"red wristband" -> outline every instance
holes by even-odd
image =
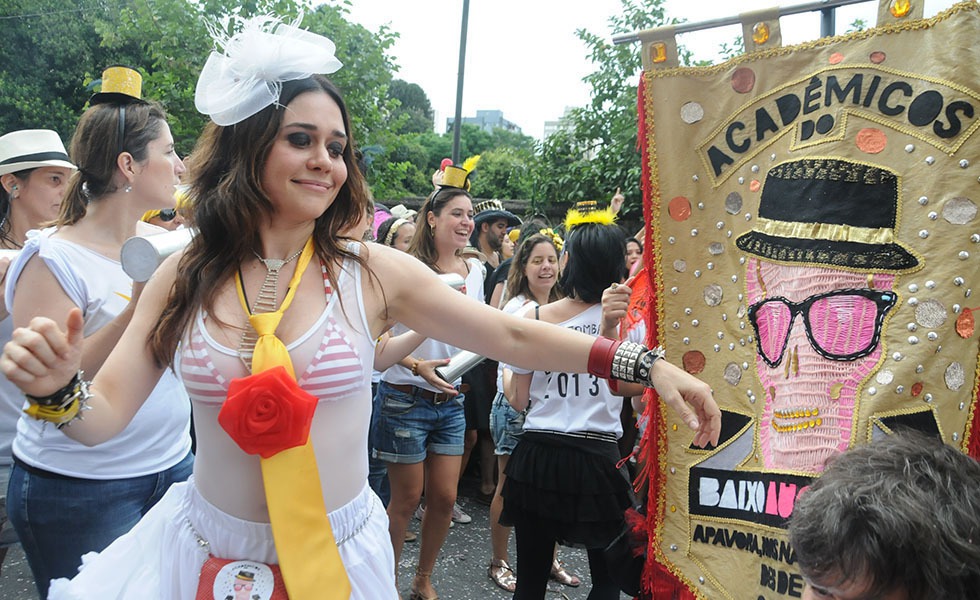
[[[604,379],[609,379],[610,377],[613,358],[617,349],[621,343],[620,341],[602,337],[597,337],[590,350],[588,361],[588,373]]]

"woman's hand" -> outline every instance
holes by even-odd
[[[43,317],[34,317],[26,328],[16,328],[13,333],[12,340],[5,345],[0,361],[0,371],[25,393],[34,396],[44,396],[54,393],[69,383],[79,369],[81,363],[84,323],[81,310],[76,307],[69,312],[65,332],[53,320]]]
[[[444,380],[435,373],[435,368],[449,364],[450,358],[445,359],[420,360],[415,369],[419,376],[423,378],[428,383],[443,393],[447,393],[456,395],[460,392],[448,382]]]
[[[651,384],[660,396],[695,433],[693,444],[703,448],[708,444],[717,445],[721,427],[721,413],[713,397],[710,386],[673,364],[662,359],[655,362],[650,375]]]
[[[619,326],[622,319],[626,317],[632,292],[628,285],[614,283],[603,291],[601,302],[602,310],[602,319],[600,331],[600,335],[613,339],[620,339]]]
[[[621,190],[618,186],[615,193],[612,197],[610,203],[610,208],[613,213],[616,214],[620,211],[625,200],[624,196],[621,192]]]

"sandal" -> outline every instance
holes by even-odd
[[[577,587],[581,584],[581,580],[576,576],[568,572],[564,567],[564,563],[556,558],[553,562],[551,571],[550,578],[564,585],[571,587]]]
[[[412,586],[409,600],[439,600],[438,595],[432,596],[428,596],[424,595],[418,590],[417,583],[419,579],[427,579],[431,577],[431,572],[424,572],[416,568],[415,577]]]
[[[494,560],[491,561],[487,572],[488,576],[497,586],[506,591],[511,593],[515,592],[517,579],[512,569],[505,560]]]

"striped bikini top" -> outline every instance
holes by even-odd
[[[369,387],[374,355],[374,339],[370,336],[361,293],[360,266],[351,259],[346,259],[338,277],[338,293],[332,292],[325,267],[321,266],[327,303],[319,318],[307,332],[287,345],[301,388],[323,401],[340,400]],[[207,315],[201,310],[194,319],[189,332],[178,351],[178,371],[192,401],[208,404],[220,404],[225,400],[229,382],[233,379],[249,376],[249,372],[235,348],[230,348],[219,343],[208,333],[205,324]]]

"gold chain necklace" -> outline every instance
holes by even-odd
[[[303,248],[285,259],[266,259],[253,250],[253,254],[267,269],[266,276],[250,310],[250,314],[273,312],[277,309],[278,295],[278,286],[279,272],[284,266],[297,258],[302,252]],[[238,349],[238,355],[247,369],[251,372],[251,360],[258,335],[248,322],[247,314]],[[244,293],[244,282],[242,284]]]

